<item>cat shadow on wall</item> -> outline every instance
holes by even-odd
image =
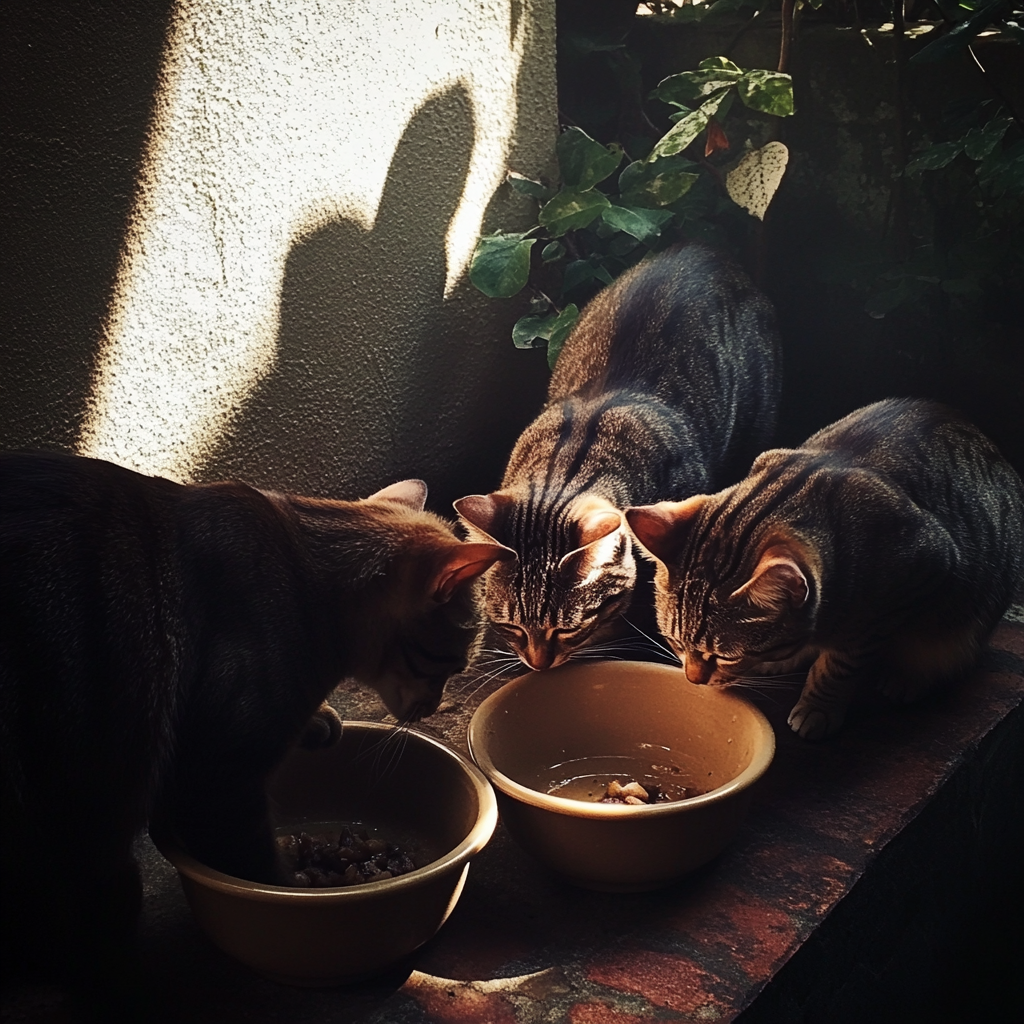
[[[410,121],[396,149],[372,231],[347,218],[324,226],[295,241],[287,258],[281,295],[277,361],[272,371],[254,390],[229,432],[203,470],[203,479],[238,477],[263,486],[316,495],[359,497],[401,477],[425,477],[431,489],[430,507],[450,516],[452,500],[469,490],[488,486],[499,475],[518,432],[542,402],[546,372],[537,360],[525,360],[506,339],[487,335],[488,301],[464,279],[446,302],[445,237],[463,192],[474,141],[474,121],[469,93],[458,85],[424,103]]]

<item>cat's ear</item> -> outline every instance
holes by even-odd
[[[466,524],[500,544],[500,537],[503,531],[504,510],[516,500],[512,495],[500,491],[485,495],[470,495],[456,500],[453,504],[456,511]]]
[[[625,509],[625,516],[632,532],[644,549],[663,563],[672,563],[680,550],[690,527],[709,498],[705,495],[696,495],[681,502],[663,501],[653,505],[632,507]]]
[[[609,536],[614,532],[622,529],[624,525],[622,514],[618,510],[607,508],[596,508],[583,514],[577,521],[576,526],[578,547],[585,547]]]
[[[779,614],[788,609],[798,609],[806,603],[811,591],[806,574],[788,545],[776,545],[767,548],[762,554],[749,581],[730,595],[729,602],[734,603],[745,597],[758,607]]]
[[[516,557],[512,550],[497,544],[469,542],[458,542],[445,551],[436,568],[430,587],[430,592],[436,601],[443,603],[451,599],[458,588],[483,574],[496,562]]]
[[[576,539],[579,546],[562,557],[558,567],[561,572],[571,567],[577,576],[585,579],[590,573],[614,560],[620,550],[625,532],[625,522],[619,510],[603,505],[582,511],[575,522]]]
[[[424,509],[428,492],[427,483],[418,479],[409,479],[394,483],[382,489],[365,499],[369,501],[380,501],[384,500],[396,502],[418,512]]]

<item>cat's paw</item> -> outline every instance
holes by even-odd
[[[303,749],[312,750],[325,748],[333,746],[340,740],[342,732],[342,720],[336,711],[325,702],[320,707],[307,724],[300,738],[299,744]]]
[[[788,723],[793,731],[806,740],[820,740],[838,731],[843,722],[843,716],[834,712],[829,712],[816,705],[801,700],[793,709],[788,718]]]

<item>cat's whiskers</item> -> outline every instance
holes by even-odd
[[[463,693],[459,694],[464,704],[470,703],[479,691],[495,679],[517,666],[524,667],[517,657],[512,664],[503,665],[485,674],[482,679],[478,678],[470,681],[467,686],[471,683],[476,683],[471,692],[467,694]]]
[[[406,747],[408,740],[408,730],[410,722],[406,720],[399,720],[378,744],[374,744],[375,754],[372,766],[373,773],[381,780],[387,778],[397,766]],[[386,754],[386,764],[381,765]]]
[[[793,693],[801,680],[780,680],[767,677],[741,677],[730,677],[726,680],[722,680],[718,685],[741,689],[747,689],[755,692],[776,704],[781,703],[777,698],[784,690]]]
[[[465,700],[472,697],[480,687],[495,678],[521,665],[520,660],[515,656],[507,653],[501,658],[492,659],[482,665],[478,664],[473,666],[474,672],[462,684],[457,690],[452,691],[452,696]],[[474,671],[482,667],[486,669],[482,679],[479,673]],[[472,686],[473,690],[469,698],[466,697],[466,691]]]
[[[663,652],[672,661],[678,664],[682,664],[681,660],[677,654],[667,646],[658,642],[638,626],[623,615],[619,615],[625,622],[649,641],[654,647]]]

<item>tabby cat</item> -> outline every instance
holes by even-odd
[[[198,858],[230,874],[259,881],[284,883],[268,819],[264,781],[334,686],[347,675],[375,687],[396,717],[409,722],[435,711],[446,679],[465,667],[480,624],[473,580],[505,554],[496,544],[460,542],[450,524],[423,510],[427,486],[414,479],[395,484],[362,501],[331,501],[258,491],[237,481],[187,486],[147,477],[101,461],[56,454],[0,454],[0,745],[5,959],[25,941],[24,923],[36,919],[45,902],[45,941],[72,955],[81,982],[116,988],[140,905],[140,885],[131,853],[133,837],[150,819],[175,832]]]
[[[739,478],[773,433],[780,385],[780,354],[772,307],[737,267],[709,249],[693,243],[642,262],[596,296],[586,308],[555,363],[545,408],[517,441],[498,492],[461,498],[454,505],[474,538],[504,545],[514,557],[494,567],[486,577],[485,605],[487,616],[527,666],[537,670],[559,665],[581,649],[618,633],[636,583],[636,565],[621,508],[669,497],[681,498]]]
[[[807,681],[788,721],[795,732],[807,739],[825,737],[839,729],[858,682],[873,679],[894,701],[911,701],[941,680],[955,678],[970,669],[983,642],[1011,601],[1024,569],[1024,484],[984,434],[949,409],[923,400],[887,400],[865,407],[815,434],[797,450],[769,450],[757,458],[747,479],[718,493],[626,510],[628,522],[640,544],[656,559],[656,598],[660,628],[678,653],[692,682],[726,684],[745,676],[786,672],[811,665]]]

